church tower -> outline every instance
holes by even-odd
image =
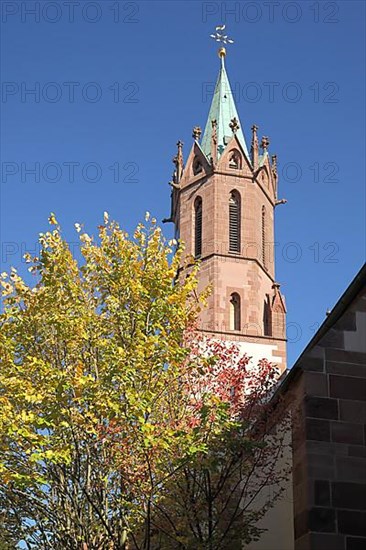
[[[264,136],[259,143],[256,124],[252,126],[251,146],[249,153],[225,67],[226,49],[219,49],[220,69],[204,133],[198,126],[193,129],[193,145],[184,164],[182,142],[177,142],[178,151],[173,160],[175,167],[172,183],[172,212],[170,221],[175,223],[176,237],[185,243],[186,254],[201,259],[199,290],[211,285],[212,289],[207,308],[202,312],[200,321],[202,331],[214,337],[229,341],[239,342],[244,351],[256,361],[265,358],[274,363],[283,371],[286,367],[286,311],[285,302],[275,275],[274,216],[276,207],[286,201],[277,199],[278,180],[276,156],[269,157],[269,140]]]

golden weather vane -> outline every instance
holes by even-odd
[[[211,34],[210,37],[214,39],[217,42],[219,42],[223,44],[231,44],[235,42],[232,39],[228,38],[228,35],[225,35],[224,32],[226,25],[220,25],[215,27],[216,32],[215,34]]]

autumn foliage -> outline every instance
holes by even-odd
[[[281,483],[287,473],[274,467],[284,447],[281,407],[270,405],[269,396],[277,376],[276,369],[264,360],[253,366],[238,346],[205,338],[193,329],[206,296],[196,296],[198,264],[192,264],[177,284],[177,274],[183,263],[181,248],[174,252],[172,243],[167,243],[154,220],[139,225],[131,238],[106,216],[95,240],[76,223],[81,243],[82,262],[75,260],[53,215],[49,219],[52,229],[40,236],[41,252],[39,258],[26,257],[36,282],[30,286],[14,270],[1,275],[4,308],[0,321],[0,538],[38,549],[213,549],[233,548],[243,540],[249,541],[261,534],[255,524],[281,492]],[[275,488],[270,497],[255,503],[260,492],[270,486]]]

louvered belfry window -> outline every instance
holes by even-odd
[[[194,208],[195,214],[194,220],[195,228],[194,226],[195,246],[195,257],[197,258],[201,256],[202,252],[202,201],[201,197],[197,197],[194,204]]]
[[[262,258],[263,266],[267,268],[266,247],[266,211],[265,206],[262,206]]]
[[[240,240],[240,222],[241,212],[240,198],[239,194],[235,191],[230,193],[229,206],[229,251],[231,252],[240,253],[240,249],[241,245]]]

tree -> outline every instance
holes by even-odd
[[[185,409],[188,399],[181,381],[192,366],[186,359],[189,351],[182,346],[184,332],[196,315],[201,303],[195,294],[197,266],[193,266],[188,277],[180,285],[174,283],[181,260],[180,250],[169,262],[172,251],[154,220],[147,228],[139,225],[132,240],[105,214],[105,224],[99,227],[99,245],[76,224],[80,237],[83,262],[80,267],[63,238],[55,217],[51,215],[50,220],[53,230],[40,235],[41,252],[39,258],[26,257],[37,282],[31,289],[13,268],[10,275],[2,274],[4,311],[0,318],[0,499],[5,518],[5,529],[11,534],[17,532],[30,548],[123,548],[127,537],[133,540],[135,531],[143,519],[148,527],[142,542],[135,540],[136,546],[148,548],[150,506],[166,481],[189,455],[204,447],[201,436],[185,423]],[[177,465],[167,474],[164,463]]]
[[[207,430],[205,451],[196,453],[171,479],[164,489],[164,497],[156,503],[153,516],[153,523],[156,528],[155,534],[156,548],[211,550],[226,550],[241,549],[242,545],[258,539],[263,531],[257,524],[281,496],[290,470],[289,438],[290,420],[284,404],[278,399],[271,399],[279,374],[276,368],[264,359],[254,366],[237,344],[201,337],[196,332],[191,343],[192,355],[196,358],[202,357],[206,360],[199,368],[199,376],[190,376],[189,389],[192,399],[192,409],[198,412],[195,422],[199,427],[202,415],[209,415],[212,430]],[[207,395],[215,395],[221,404],[221,408],[215,410],[204,402]]]
[[[105,215],[104,224],[99,227],[99,238],[95,241],[76,223],[81,243],[81,263],[74,258],[53,215],[49,219],[52,230],[40,235],[41,252],[39,258],[26,257],[36,283],[29,287],[14,269],[1,275],[5,309],[0,317],[0,511],[3,522],[3,538],[11,546],[22,540],[28,548],[66,550],[188,548],[217,548],[218,541],[238,536],[241,514],[228,515],[234,500],[228,500],[226,519],[218,524],[217,513],[231,491],[230,482],[242,480],[242,470],[264,468],[270,445],[264,441],[267,409],[262,400],[273,379],[268,363],[260,364],[257,385],[251,386],[247,360],[232,348],[221,347],[214,341],[203,341],[193,328],[206,296],[196,293],[198,264],[186,265],[185,277],[178,277],[183,262],[182,247],[174,254],[153,220],[145,226],[140,223],[132,239]],[[256,534],[254,523],[261,513],[250,510],[245,516],[247,540]],[[185,499],[186,510],[183,514],[176,497]],[[204,526],[205,534],[197,536],[197,524]],[[224,483],[220,481],[229,465],[233,464]],[[192,501],[192,480],[199,481]]]

